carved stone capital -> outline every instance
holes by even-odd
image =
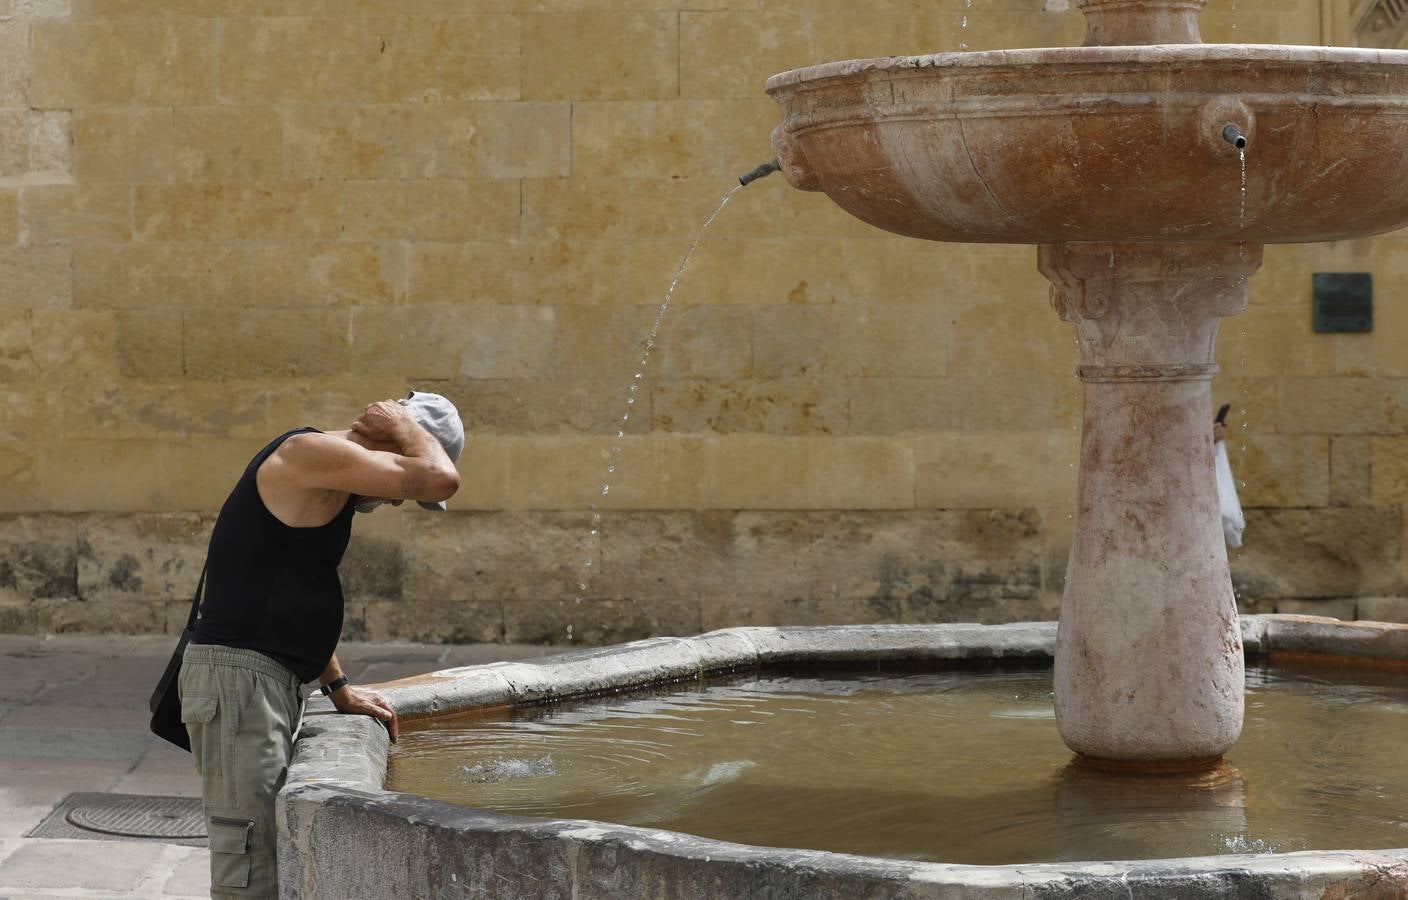
[[[1219,318],[1244,311],[1247,301],[1247,278],[1261,266],[1262,249],[1260,244],[1066,243],[1039,247],[1039,269],[1052,282],[1051,303],[1058,316],[1076,326],[1081,350],[1081,376],[1087,380],[1193,380],[1210,378],[1214,371],[1214,344]]]
[[[1202,43],[1197,20],[1207,0],[1076,0],[1085,15],[1087,25],[1086,46],[1113,46]]]

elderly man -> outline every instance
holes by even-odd
[[[377,717],[397,739],[397,713],[377,694],[348,685],[335,654],[343,619],[343,597],[337,570],[348,542],[354,512],[369,512],[382,504],[416,500],[424,508],[441,510],[460,485],[454,463],[464,445],[464,428],[452,403],[437,394],[413,392],[405,400],[372,402],[346,432],[301,428],[274,439],[253,458],[222,507],[211,537],[201,615],[183,659],[179,680],[182,714],[199,774],[209,837],[213,897],[278,897],[274,800],[284,782],[302,709],[301,683],[317,680],[340,712]]]

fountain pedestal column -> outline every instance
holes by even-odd
[[[1085,403],[1077,520],[1061,611],[1055,662],[1055,704],[1059,730],[1067,745],[1087,759],[1112,766],[1194,768],[1214,762],[1239,738],[1243,713],[1243,664],[1240,634],[1221,527],[1213,467],[1211,379],[1215,372],[1214,345],[1220,318],[1245,309],[1247,279],[1261,264],[1261,246],[1234,243],[1170,244],[1066,243],[1040,246],[1039,267],[1052,283],[1052,302],[1059,316],[1077,326]]]

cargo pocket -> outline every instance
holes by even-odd
[[[254,820],[216,816],[210,816],[208,820],[209,847],[211,864],[211,881],[213,886],[242,888],[249,886],[251,867],[250,851],[255,825]]]
[[[181,718],[189,735],[196,771],[203,775],[220,776],[220,753],[211,754],[207,752],[213,741],[218,741],[218,736],[209,733],[214,730],[210,725],[218,713],[218,703],[215,697],[194,695],[182,699]],[[207,765],[211,767],[211,771],[207,772]]]

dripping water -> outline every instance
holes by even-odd
[[[660,330],[686,266],[713,222],[744,184],[740,184],[724,195],[705,219],[675,270],[668,288],[641,347],[641,354],[627,392],[624,410],[618,421],[614,435],[615,440],[606,455],[605,470],[598,492],[598,498],[609,498],[614,477],[620,470],[627,427],[643,384],[646,367],[657,345]],[[600,566],[596,566],[597,554],[593,553],[582,561],[576,582],[575,606],[581,604],[594,569],[599,571]],[[599,500],[589,504],[591,519],[589,548],[599,547],[603,523]],[[569,623],[566,636],[569,642],[573,639],[573,627]]]
[[[1240,199],[1239,228],[1244,229],[1245,224],[1247,189],[1247,173],[1246,148],[1239,148],[1240,171]]]

